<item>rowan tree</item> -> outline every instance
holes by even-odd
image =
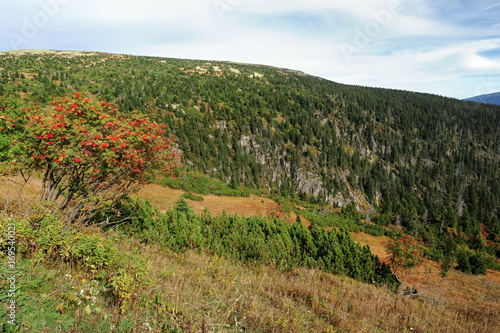
[[[389,264],[395,275],[400,283],[400,293],[406,292],[405,290],[407,281],[409,276],[416,267],[422,265],[424,256],[422,249],[422,243],[410,235],[404,235],[395,239],[392,239],[384,244],[389,255]]]
[[[75,92],[75,97],[54,102],[47,108],[35,107],[24,110],[25,123],[15,126],[23,126],[22,135],[13,136],[9,157],[10,171],[14,173],[20,172],[25,176],[38,172],[42,180],[42,187],[39,200],[55,202],[69,222],[89,223],[91,218],[100,211],[112,208],[119,200],[136,191],[153,177],[164,174],[170,174],[172,170],[180,165],[180,156],[176,151],[172,138],[167,137],[167,126],[149,120],[143,115],[137,113],[125,114],[120,113],[117,106],[111,103],[94,101]]]

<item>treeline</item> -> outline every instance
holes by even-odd
[[[389,267],[372,254],[367,246],[361,246],[354,241],[348,232],[339,230],[329,231],[319,227],[306,228],[299,222],[291,224],[278,219],[270,219],[263,217],[241,217],[224,214],[214,217],[207,212],[197,216],[182,198],[174,208],[162,214],[145,200],[130,201],[121,207],[121,216],[131,216],[131,220],[119,226],[123,231],[148,243],[154,243],[179,252],[190,250],[196,250],[239,261],[252,265],[271,264],[279,269],[286,270],[299,266],[318,269],[334,274],[346,276],[365,282],[383,284],[393,288],[397,283]]]

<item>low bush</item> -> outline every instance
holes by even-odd
[[[10,219],[5,217],[1,218],[0,231],[1,235],[0,250],[3,257],[8,251],[8,247],[14,245],[19,259],[26,258],[35,259],[40,263],[50,264],[57,261],[62,261],[74,267],[82,268],[92,274],[98,273],[102,268],[113,265],[117,251],[110,239],[102,234],[101,230],[97,228],[88,228],[80,230],[74,227],[68,227],[60,218],[49,213],[41,218],[37,217],[34,223],[33,214],[26,219]],[[9,243],[9,230],[15,230],[14,243]]]
[[[487,258],[483,253],[459,247],[457,250],[457,254],[456,258],[457,260],[457,265],[456,269],[466,273],[478,275],[485,275],[487,272]]]
[[[181,195],[182,198],[194,201],[202,201],[205,199],[202,196],[194,194],[190,192],[186,192]]]
[[[153,218],[149,213],[142,217],[140,211],[150,212],[150,204],[146,202],[133,203],[137,209],[134,219],[120,227],[126,233],[136,236],[149,243],[159,244],[169,249],[180,252],[191,250],[202,251],[237,260],[252,265],[271,264],[280,269],[288,269],[299,266],[315,268],[319,268],[326,272],[348,276],[367,282],[378,282],[390,285],[396,283],[388,267],[371,254],[368,248],[355,243],[347,231],[327,231],[323,228],[312,226],[310,231],[300,223],[291,224],[279,219],[271,219],[263,217],[241,217],[224,214],[220,216],[212,216],[207,213],[200,216],[195,214],[182,198],[173,209],[163,214],[159,213]],[[139,208],[144,205],[148,208]]]
[[[208,194],[212,194],[224,196],[247,197],[252,193],[256,194],[258,191],[240,187],[233,188],[228,184],[220,180],[208,176],[198,172],[190,171],[181,171],[176,173],[176,177],[165,178],[158,182],[163,185],[175,189],[179,189],[188,192],[206,195]]]

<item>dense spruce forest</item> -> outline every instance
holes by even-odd
[[[394,226],[424,240],[430,247],[429,257],[444,261],[452,256],[460,269],[470,273],[484,273],[486,267],[495,267],[494,259],[500,257],[500,107],[412,92],[344,85],[295,71],[265,66],[225,62],[174,59],[107,54],[54,52],[35,54],[0,54],[0,97],[16,96],[30,103],[45,103],[76,90],[118,104],[123,111],[140,110],[153,120],[167,124],[177,136],[177,143],[184,156],[184,171],[198,171],[227,183],[234,189],[241,186],[266,190],[270,193],[313,203],[319,207],[334,206],[354,213],[354,208],[369,222],[382,226]]]

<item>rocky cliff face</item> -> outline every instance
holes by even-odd
[[[368,212],[374,210],[373,206],[368,203],[364,194],[355,192],[347,181],[346,176],[338,175],[333,169],[329,170],[329,176],[338,178],[340,182],[344,183],[347,190],[344,194],[336,190],[327,189],[324,181],[318,169],[317,161],[302,162],[300,165],[294,162],[289,153],[281,147],[273,147],[270,142],[258,143],[256,137],[242,134],[238,143],[248,154],[252,155],[255,159],[266,171],[264,174],[266,178],[262,181],[271,189],[271,183],[280,188],[289,180],[293,186],[296,192],[317,198],[323,199],[326,203],[340,207],[343,207],[352,202],[356,203],[357,208],[363,212]]]

